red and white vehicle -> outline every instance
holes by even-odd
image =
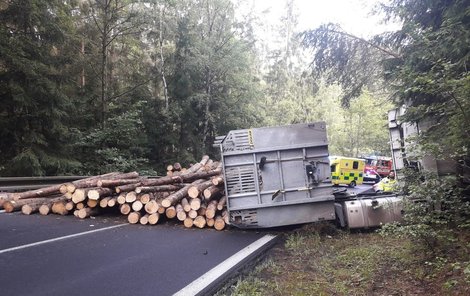
[[[382,178],[386,177],[392,170],[392,160],[390,157],[376,156],[372,156],[370,157],[363,157],[366,161],[364,172],[364,181],[371,181],[378,182]]]

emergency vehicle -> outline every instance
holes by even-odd
[[[370,157],[364,157],[365,161],[364,176],[364,181],[368,181],[379,182],[381,178],[387,177],[392,170],[392,159],[388,157],[378,156],[372,156]]]
[[[342,184],[348,185],[350,187],[354,187],[363,183],[363,177],[365,165],[365,159],[342,157],[334,157],[330,157],[331,179],[332,184],[336,186]]]

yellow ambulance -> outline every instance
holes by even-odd
[[[348,185],[350,187],[354,187],[363,183],[365,161],[364,159],[343,157],[330,157],[331,177],[332,184],[336,186],[342,184]]]

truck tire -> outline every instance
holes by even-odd
[[[349,185],[349,187],[354,188],[356,186],[356,182],[354,181],[352,181]]]

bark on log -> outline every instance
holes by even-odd
[[[143,193],[145,194],[139,194],[137,197],[137,198],[141,203],[145,205],[146,204],[151,200],[151,194],[147,193]]]
[[[176,191],[187,185],[188,184],[176,184],[172,185],[168,185],[152,186],[142,186],[136,187],[134,191],[137,193],[156,192],[172,191]]]
[[[90,187],[86,188],[77,188],[74,192],[72,196],[72,201],[75,203],[83,202],[87,198],[88,192],[94,189],[96,189],[99,187]]]
[[[181,205],[182,205],[185,212],[189,212],[191,209],[191,207],[187,199],[188,198],[183,198],[181,201]]]
[[[4,208],[3,207],[3,203],[8,200],[11,200],[12,198],[9,193],[0,192],[0,209]]]
[[[26,204],[21,207],[22,214],[29,215],[35,213],[39,211],[39,206],[40,208],[41,204]]]
[[[141,213],[139,212],[131,212],[128,216],[128,222],[132,224],[134,224],[138,223],[141,217]]]
[[[203,228],[206,226],[206,218],[202,216],[197,216],[194,220],[193,222],[195,226],[202,229]]]
[[[88,218],[88,217],[97,215],[100,213],[99,208],[90,208],[86,207],[81,209],[78,211],[78,218],[83,219]]]
[[[116,193],[127,192],[135,190],[135,189],[143,184],[142,182],[138,182],[131,184],[123,185],[115,187],[115,191]]]
[[[150,225],[154,225],[158,223],[160,216],[160,214],[158,213],[152,213],[154,214],[149,214],[148,221]]]
[[[222,211],[226,205],[227,198],[228,197],[224,195],[224,196],[221,197],[218,202],[217,206],[217,210]]]
[[[117,172],[111,172],[113,173],[109,173],[101,175],[93,176],[88,178],[82,179],[67,183],[61,185],[65,185],[65,189],[68,193],[69,192],[73,193],[77,188],[96,187],[97,186],[97,182],[101,179],[110,179],[121,176],[124,174]],[[129,174],[133,175],[138,174],[135,172]],[[64,189],[62,188],[59,190],[63,191]]]
[[[209,159],[209,157],[208,155],[204,155],[199,163],[197,163],[190,167],[184,174],[184,175],[189,174],[196,172],[200,169],[206,164]]]
[[[17,211],[21,209],[23,205],[30,204],[44,204],[48,203],[51,204],[56,201],[65,200],[66,198],[61,195],[56,195],[51,197],[31,198],[27,199],[13,200],[5,201],[3,205],[5,212],[9,213],[15,211]]]
[[[197,180],[192,183],[191,184],[184,187],[167,197],[162,201],[162,205],[166,208],[171,207],[169,206],[174,205],[177,203],[183,198],[187,196],[188,190],[191,186],[201,183],[204,180]]]
[[[201,204],[200,208],[197,211],[198,215],[203,216],[205,216],[206,211],[207,207],[205,204]]]
[[[14,201],[15,200],[25,199],[30,198],[45,197],[50,195],[59,194],[60,194],[60,185],[53,185],[55,186],[50,186],[42,188],[35,190],[33,190],[17,193],[10,194]]]
[[[178,162],[177,162],[173,164],[173,170],[176,171],[180,171],[182,168],[181,164]]]
[[[97,181],[97,186],[100,187],[113,187],[120,186],[137,183],[143,179],[144,178],[134,178],[132,179],[123,179],[101,180]]]

